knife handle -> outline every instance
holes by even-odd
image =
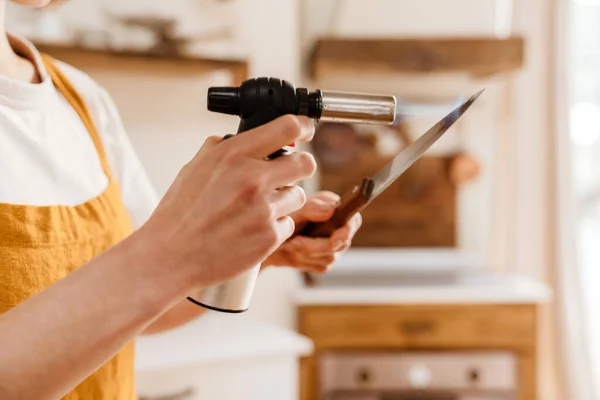
[[[356,214],[370,199],[373,189],[374,184],[371,178],[364,178],[360,184],[356,185],[342,195],[334,213],[330,219],[324,222],[311,222],[304,226],[297,234],[310,237],[329,237],[335,230],[344,226],[352,216]]]

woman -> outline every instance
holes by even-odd
[[[194,158],[183,168],[162,200],[158,201],[122,127],[120,119],[108,94],[84,73],[40,53],[27,41],[7,34],[2,27],[0,49],[0,399],[134,399],[133,341],[138,334],[170,329],[197,317],[203,310],[183,299],[205,287],[228,279],[260,262],[264,266],[291,266],[310,271],[324,272],[346,248],[361,222],[359,215],[327,239],[296,238],[289,240],[299,222],[328,220],[338,199],[333,193],[321,193],[307,200],[299,186],[275,189],[309,177],[316,171],[314,159],[304,151],[268,162],[265,157],[290,142],[310,140],[315,130],[309,119],[287,115],[253,131],[223,142],[218,136],[209,138]],[[17,0],[28,6],[45,6],[50,0]]]

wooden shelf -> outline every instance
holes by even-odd
[[[108,67],[116,69],[135,69],[141,72],[150,70],[155,71],[164,71],[165,73],[179,67],[179,71],[194,73],[223,70],[229,71],[232,75],[232,84],[238,85],[244,80],[248,78],[248,64],[246,60],[238,59],[225,59],[196,57],[180,55],[172,56],[153,55],[148,53],[129,51],[118,51],[89,49],[72,46],[68,46],[49,44],[35,43],[37,50],[85,71],[91,68]]]
[[[506,39],[482,38],[405,39],[364,39],[342,38],[324,38],[317,41],[310,59],[310,69],[312,78],[318,78],[326,74],[333,74],[343,72],[372,72],[427,73],[452,72],[462,72],[478,76],[485,76],[517,70],[523,65],[524,47],[524,40],[518,36]]]

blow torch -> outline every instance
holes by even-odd
[[[296,88],[289,82],[275,78],[262,77],[246,80],[238,87],[211,87],[208,91],[208,111],[238,116],[241,118],[237,133],[242,133],[267,123],[281,116],[288,114],[308,116],[316,121],[324,121],[359,124],[391,125],[395,122],[397,104],[395,96],[335,91],[316,90],[312,92],[305,88]],[[216,311],[238,313],[247,311],[261,266],[258,265],[226,282],[205,288],[200,299],[187,298],[194,303]],[[281,149],[268,157],[272,159],[287,154],[290,149]]]

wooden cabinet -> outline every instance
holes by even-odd
[[[508,351],[517,358],[518,400],[536,400],[536,329],[537,309],[535,304],[477,304],[423,305],[413,304],[408,305],[369,305],[361,306],[339,305],[307,305],[299,307],[299,332],[314,341],[315,353],[301,360],[301,400],[318,400],[318,360],[324,353],[372,350],[393,351]]]

